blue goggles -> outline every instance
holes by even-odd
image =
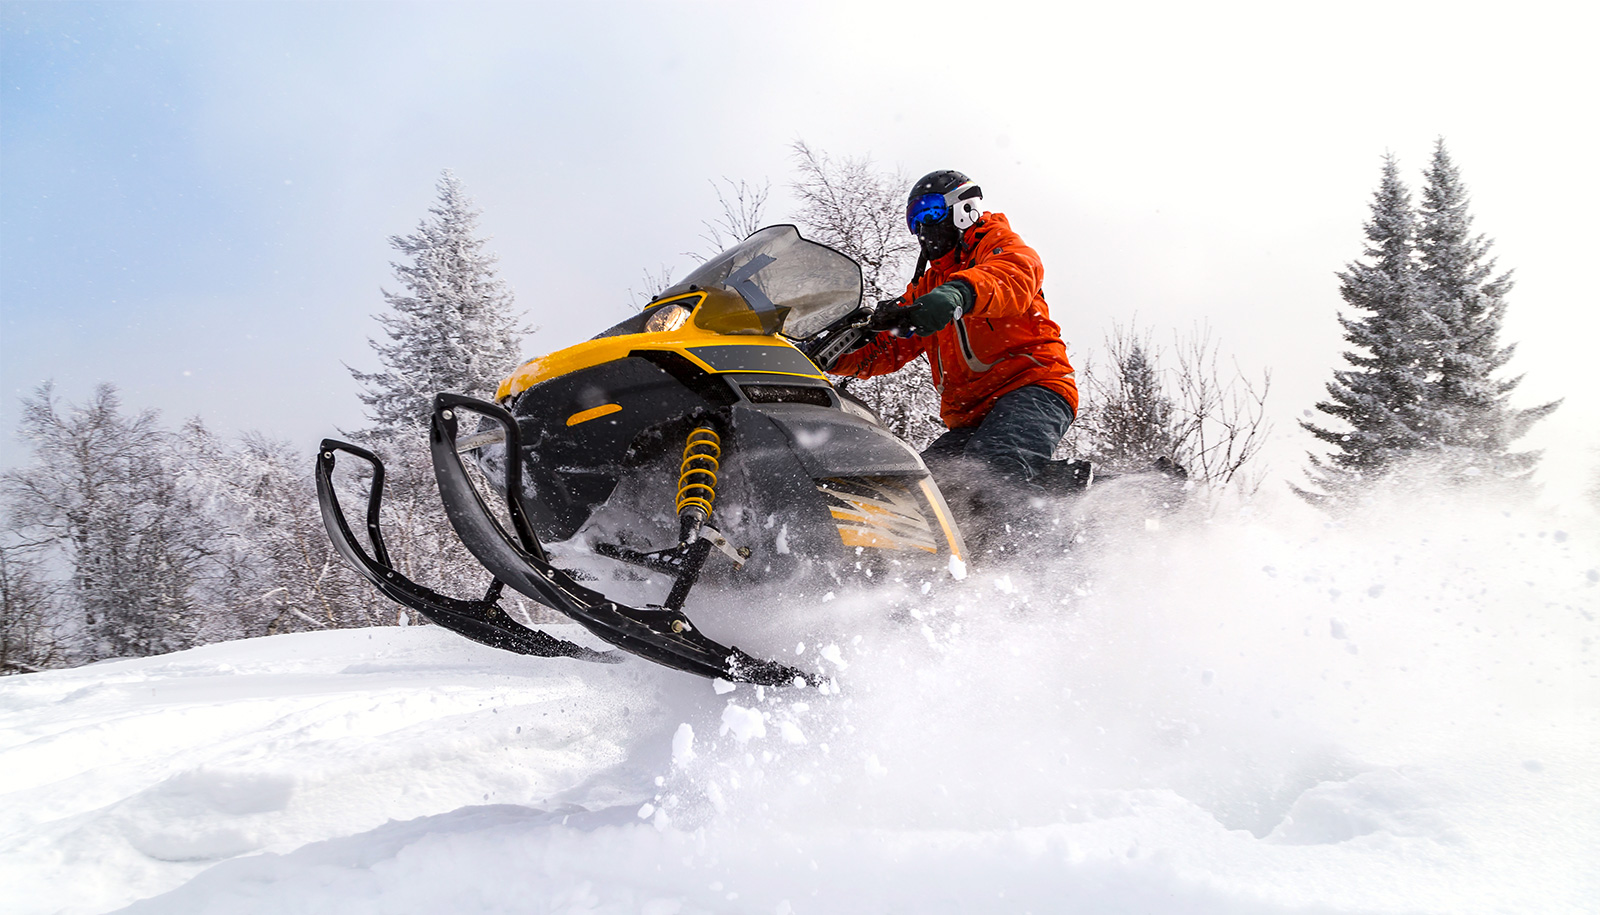
[[[908,230],[915,235],[921,225],[941,221],[950,214],[950,206],[944,195],[934,193],[919,196],[908,203],[906,214]]]

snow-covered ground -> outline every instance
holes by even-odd
[[[925,597],[838,595],[776,635],[788,657],[833,673],[838,691],[731,689],[636,662],[613,666],[512,657],[428,627],[290,635],[0,680],[0,910],[7,912],[363,912],[872,913],[895,912],[1593,912],[1600,907],[1600,534],[1594,520],[1416,501],[1335,527],[1294,509],[1103,529],[1069,558],[937,583]]]

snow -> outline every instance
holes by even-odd
[[[698,679],[637,662],[611,666],[509,656],[428,627],[300,633],[0,680],[0,880],[6,913],[553,912],[679,913],[1072,912],[1591,912],[1600,896],[1600,698],[1594,652],[1600,609],[1600,527],[1592,517],[1547,517],[1531,510],[1420,501],[1336,524],[1290,505],[1104,526],[1069,558],[990,570],[974,562],[965,581],[906,582],[903,593],[840,591],[827,605],[793,595],[794,623],[748,644],[833,678],[823,689],[759,689]],[[914,600],[918,620],[883,610],[897,600]]]

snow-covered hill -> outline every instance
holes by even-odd
[[[1064,562],[973,574],[916,599],[839,595],[792,623],[767,639],[834,676],[838,691],[731,689],[636,662],[613,666],[513,657],[427,627],[290,635],[0,680],[0,910],[7,912],[614,912],[645,913],[1114,912],[1594,912],[1600,892],[1600,689],[1593,641],[1600,628],[1600,540],[1593,521],[1413,503],[1338,528],[1300,511],[1103,530]]]

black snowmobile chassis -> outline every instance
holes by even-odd
[[[707,551],[704,540],[685,545],[688,561],[677,566],[672,596],[665,607],[641,609],[619,604],[577,583],[570,574],[552,565],[516,497],[522,492],[519,431],[515,418],[501,406],[458,395],[438,394],[429,428],[432,463],[447,516],[462,542],[494,577],[483,599],[470,601],[445,596],[406,578],[393,568],[378,524],[384,473],[381,461],[369,451],[338,440],[324,439],[317,460],[316,483],[324,524],[337,551],[384,595],[443,627],[484,644],[522,654],[610,662],[623,659],[617,652],[595,651],[519,624],[498,605],[504,585],[563,614],[610,644],[658,664],[706,677],[768,685],[816,684],[818,678],[777,662],[756,658],[735,647],[724,646],[701,634],[679,608],[698,575]],[[508,459],[504,463],[504,505],[516,537],[507,534],[469,478],[458,449],[457,436],[462,411],[485,417],[503,428]],[[341,509],[331,479],[338,451],[370,463],[373,474],[366,524],[372,555],[359,543]]]

